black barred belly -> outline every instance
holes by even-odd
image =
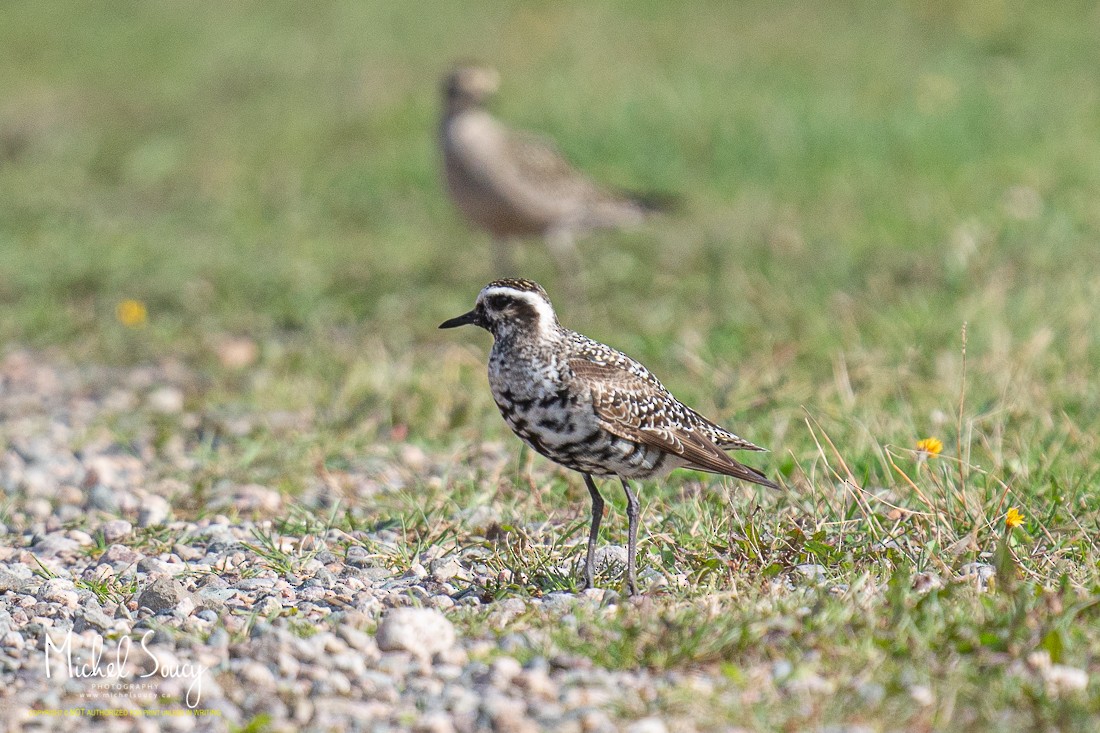
[[[507,407],[498,403],[505,421],[523,441],[538,453],[570,469],[599,476],[616,476],[642,479],[666,473],[675,466],[667,454],[657,449],[617,437],[601,429],[598,425],[595,416],[574,410],[543,408],[536,405],[517,406],[513,403]]]

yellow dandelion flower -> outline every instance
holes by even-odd
[[[124,326],[130,328],[140,327],[146,324],[148,317],[147,307],[143,302],[131,299],[126,299],[121,301],[117,304],[115,313],[118,321]]]
[[[918,440],[916,447],[919,452],[933,456],[940,454],[943,449],[943,444],[941,440],[933,437],[929,437]]]
[[[1020,526],[1024,523],[1025,517],[1016,507],[1010,507],[1007,512],[1005,519],[1005,524],[1008,529],[1012,529]]]

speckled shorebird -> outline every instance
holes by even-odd
[[[584,572],[585,587],[593,587],[595,545],[605,504],[592,478],[618,476],[626,492],[628,521],[627,587],[631,595],[637,592],[635,569],[639,503],[627,480],[661,477],[678,467],[730,476],[772,488],[779,487],[760,472],[729,457],[725,450],[764,450],[712,422],[676,399],[647,368],[619,351],[561,326],[545,290],[532,280],[504,279],[487,284],[478,296],[474,310],[440,324],[441,329],[473,324],[488,330],[495,339],[489,357],[488,375],[491,391],[505,421],[522,440],[539,453],[564,466],[581,473],[592,499],[592,515]]]
[[[529,133],[509,129],[492,116],[485,106],[500,85],[497,70],[482,66],[466,65],[456,67],[443,81],[444,108],[440,134],[447,188],[456,206],[472,224],[492,235],[497,266],[509,270],[513,268],[509,241],[516,237],[542,236],[563,272],[576,272],[579,262],[574,241],[576,234],[594,229],[626,227],[640,223],[646,216],[662,207],[660,203],[614,191],[598,184],[574,168],[548,140]]]

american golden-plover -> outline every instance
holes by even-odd
[[[443,81],[444,108],[440,132],[447,189],[456,206],[472,224],[492,235],[497,268],[513,270],[510,239],[529,236],[542,236],[561,270],[571,274],[577,271],[579,260],[574,242],[576,234],[595,229],[628,227],[640,223],[646,216],[661,208],[661,204],[605,188],[574,168],[548,139],[508,128],[492,116],[485,106],[500,85],[497,70],[481,66],[466,65],[456,67]]]
[[[678,467],[725,475],[773,488],[779,487],[762,473],[731,458],[725,450],[764,450],[714,423],[676,399],[647,368],[617,350],[561,326],[545,290],[535,282],[519,279],[500,279],[482,288],[473,310],[440,324],[440,329],[472,324],[491,332],[494,342],[489,356],[488,379],[493,397],[508,426],[531,448],[563,466],[581,473],[592,499],[592,514],[584,572],[585,587],[593,587],[595,549],[604,503],[592,477],[619,477],[626,493],[628,522],[627,583],[629,594],[637,593],[635,568],[639,503],[627,480],[661,477]]]

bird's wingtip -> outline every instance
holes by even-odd
[[[641,210],[648,214],[675,214],[682,213],[684,209],[684,199],[679,195],[663,191],[636,192],[632,191],[627,193]]]

